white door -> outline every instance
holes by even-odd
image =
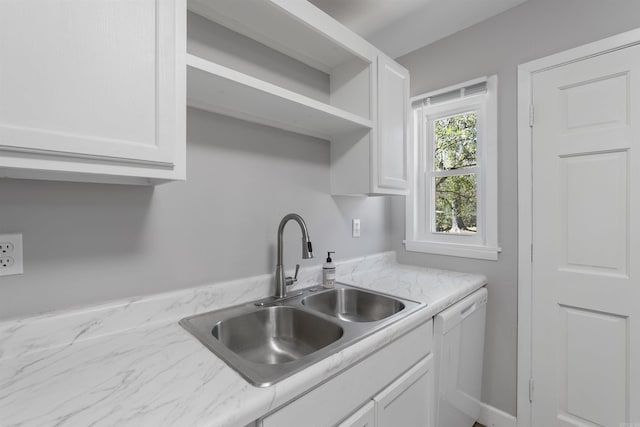
[[[535,121],[533,128],[533,174],[532,373],[534,384],[532,419],[534,427],[561,426],[640,426],[640,46],[634,46],[593,57],[534,74],[532,80]]]

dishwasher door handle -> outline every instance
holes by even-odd
[[[460,313],[461,319],[464,319],[471,314],[477,309],[477,302],[473,302],[473,303],[463,309]]]

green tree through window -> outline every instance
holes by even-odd
[[[434,177],[435,197],[435,232],[442,232],[464,234],[477,233],[477,177],[475,173],[465,173],[467,169],[477,166],[477,139],[476,112],[468,112],[434,121],[434,170],[441,173]]]

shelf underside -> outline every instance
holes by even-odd
[[[366,42],[348,31],[347,29],[311,4],[304,1],[264,0],[189,0],[188,5],[189,10],[283,53],[324,72],[330,73],[332,69],[355,57],[367,60],[371,52]],[[314,26],[307,23],[314,22]],[[289,12],[287,8],[294,9]]]

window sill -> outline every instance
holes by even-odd
[[[497,261],[501,248],[497,247],[492,247],[477,245],[469,245],[449,243],[422,241],[413,241],[405,240],[404,242],[406,251],[418,252],[458,257]]]

